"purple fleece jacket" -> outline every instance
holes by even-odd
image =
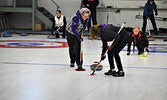
[[[75,35],[76,37],[80,39],[82,37],[80,35],[76,30],[79,24],[79,19],[81,19],[83,26],[83,31],[85,29],[89,21],[89,19],[85,20],[86,21],[83,20],[81,15],[80,14],[78,10],[75,17],[73,17],[72,22],[72,27],[71,25],[72,31]]]

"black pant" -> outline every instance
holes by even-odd
[[[125,47],[128,42],[128,39],[124,40],[122,40],[121,42],[121,39],[115,47],[114,46],[112,50],[108,51],[108,58],[110,66],[110,69],[115,69],[114,63],[114,59],[113,59],[114,57],[117,65],[118,71],[123,71],[123,69],[120,56],[119,57],[119,52]]]
[[[78,66],[82,66],[82,62],[84,61],[80,61],[80,54],[81,46],[81,42],[77,37],[72,34],[68,32],[66,32],[68,45],[69,47],[69,49],[70,61],[71,59],[70,63],[75,63],[75,61]]]
[[[149,16],[148,17],[147,16],[143,16],[143,25],[142,30],[145,34],[146,25],[147,23],[147,19],[149,17],[151,21],[154,31],[154,34],[157,34],[157,27],[155,22],[154,15]]]
[[[136,43],[136,46],[138,50],[138,52],[144,52],[144,43],[142,42],[138,43]]]
[[[60,27],[61,28],[57,31],[63,32],[62,37],[65,38],[66,27],[62,26],[64,27]],[[55,27],[54,29],[52,29],[51,33],[53,36],[53,30],[55,29],[56,31],[59,27]],[[59,38],[59,33],[57,33],[59,32],[55,33],[56,37]]]
[[[89,30],[91,26],[91,18],[94,26],[95,25],[97,24],[96,13],[96,9],[89,9],[91,12],[91,14],[89,18],[88,29]]]

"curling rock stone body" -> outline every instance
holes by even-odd
[[[92,64],[90,67],[91,70],[94,70],[96,68],[97,65],[97,68],[96,71],[100,71],[104,68],[103,67],[102,65],[98,65],[98,67],[97,64]]]

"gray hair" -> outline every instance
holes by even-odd
[[[82,16],[84,13],[88,13],[90,17],[91,13],[91,11],[87,8],[83,8],[79,10],[79,12]]]

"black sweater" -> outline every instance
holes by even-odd
[[[128,50],[126,51],[130,52],[131,46],[132,41],[134,45],[135,46],[140,46],[140,45],[142,42],[144,47],[148,47],[149,43],[147,38],[145,34],[141,32],[139,32],[138,35],[135,36],[133,33],[130,35],[130,38],[128,44]]]
[[[90,9],[96,9],[96,7],[99,3],[99,0],[83,0],[83,4],[86,5],[84,6]],[[90,6],[91,7],[87,7],[86,4],[89,4]]]
[[[103,46],[102,52],[106,52],[107,45],[109,45],[106,43],[114,40],[113,44],[112,45],[114,48],[118,43],[119,41],[123,41],[129,39],[129,34],[127,32],[127,30],[126,32],[123,28],[119,34],[118,33],[118,32],[120,28],[121,27],[117,27],[112,25],[107,25],[103,32],[102,37],[101,35]]]

